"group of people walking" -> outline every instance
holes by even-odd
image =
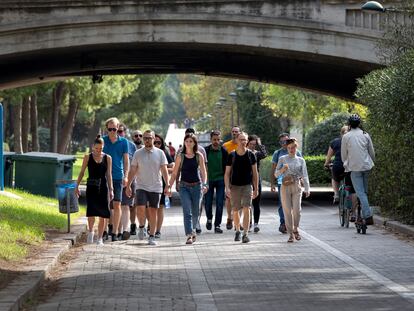
[[[81,172],[78,177],[76,190],[79,195],[79,186],[86,171],[88,172],[86,196],[87,202],[88,231],[87,242],[91,244],[94,240],[94,227],[95,217],[99,217],[97,244],[102,245],[104,240],[109,238],[113,241],[129,239],[131,235],[137,235],[141,241],[148,235],[148,245],[156,245],[156,239],[161,238],[161,230],[164,217],[164,209],[168,204],[174,183],[179,194],[183,212],[183,221],[187,244],[193,244],[197,239],[197,234],[201,233],[200,218],[201,208],[204,196],[206,218],[206,230],[213,230],[217,234],[224,233],[221,227],[224,205],[227,211],[226,230],[235,229],[234,241],[250,242],[249,231],[259,233],[261,183],[260,172],[260,161],[267,156],[267,150],[256,135],[249,135],[236,126],[232,128],[232,139],[221,145],[221,131],[213,130],[210,134],[211,144],[204,148],[199,145],[194,130],[190,128],[186,130],[182,148],[178,150],[166,145],[162,137],[150,130],[143,132],[137,130],[132,132],[132,142],[125,138],[127,127],[116,118],[110,118],[105,123],[107,134],[103,137],[97,136],[93,144],[91,153],[84,156]],[[298,149],[298,141],[286,133],[279,135],[281,148],[275,151],[272,158],[271,183],[271,191],[279,191],[279,205],[278,212],[280,220],[279,232],[288,235],[288,243],[301,240],[299,229],[302,194],[310,196],[310,185],[305,161]],[[366,195],[366,172],[374,165],[367,158],[358,166],[354,163],[359,161],[360,152],[356,151],[354,145],[362,144],[362,138],[366,139],[370,158],[373,158],[373,148],[365,133],[351,123],[351,134],[343,137],[341,151],[343,163],[346,171],[352,171],[351,177],[363,207],[364,220],[370,216],[368,201]],[[215,193],[215,211],[213,220],[213,205]]]

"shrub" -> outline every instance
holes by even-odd
[[[369,194],[370,204],[379,205],[383,213],[403,222],[414,224],[414,207],[413,203],[414,197],[414,174],[411,174],[414,170],[414,137],[413,133],[414,125],[414,69],[414,51],[409,52],[396,63],[384,69],[372,72],[360,80],[356,96],[369,107],[369,116],[367,124],[367,129],[372,137],[376,153],[375,166],[372,172],[369,185]]]
[[[309,155],[315,155],[326,154],[330,143],[334,138],[339,137],[341,128],[345,123],[346,125],[349,114],[347,113],[337,113],[339,114],[334,114],[329,118],[318,124],[308,131],[305,141],[305,150],[304,154]]]
[[[329,185],[331,181],[331,177],[330,173],[325,170],[324,167],[325,159],[325,155],[320,155],[318,156],[305,156],[304,158],[306,162],[310,183],[311,185],[316,186],[322,185],[324,186]],[[265,159],[261,160],[260,165],[260,175],[263,180],[270,182],[270,175],[272,164],[272,157],[270,156]]]

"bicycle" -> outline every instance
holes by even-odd
[[[338,194],[339,198],[338,211],[340,224],[342,228],[343,227],[349,228],[349,221],[352,208],[352,200],[351,193],[350,191],[351,187],[345,183],[345,176],[340,182]]]

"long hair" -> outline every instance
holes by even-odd
[[[193,134],[193,133],[189,133],[185,135],[183,145],[183,149],[182,153],[185,154],[186,152],[185,140],[189,138],[191,138],[194,142],[193,150],[194,154],[196,154],[198,150],[198,141],[196,135]]]

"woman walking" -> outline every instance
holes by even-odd
[[[185,135],[184,142],[184,146],[181,153],[178,154],[176,158],[176,163],[170,180],[169,187],[171,188],[175,180],[181,175],[180,181],[177,185],[183,209],[184,225],[185,233],[187,237],[186,244],[193,244],[196,240],[196,234],[195,230],[198,222],[199,210],[201,202],[202,194],[206,193],[208,189],[204,156],[198,151],[198,145],[197,138],[194,134],[190,133]]]
[[[87,202],[87,210],[86,215],[88,218],[88,230],[87,243],[93,243],[94,235],[94,229],[95,217],[99,217],[97,245],[103,245],[103,241],[102,237],[106,221],[110,216],[109,202],[113,197],[112,175],[111,171],[112,165],[112,157],[103,153],[104,142],[102,138],[98,135],[93,144],[91,153],[84,156],[81,170],[77,180],[77,185],[75,190],[78,196],[80,196],[79,185],[84,175],[86,168],[88,169],[88,174],[86,194]]]
[[[304,187],[305,196],[309,198],[310,192],[310,188],[308,175],[305,161],[303,158],[296,155],[298,145],[295,138],[291,138],[287,140],[287,148],[288,154],[280,158],[278,162],[275,174],[276,178],[283,174],[281,189],[281,195],[283,210],[285,217],[285,223],[289,237],[287,242],[292,243],[295,238],[298,242],[301,238],[298,230],[301,214],[302,182]]]
[[[261,230],[258,225],[260,217],[260,203],[262,187],[261,183],[260,170],[260,161],[267,157],[267,151],[265,146],[261,144],[260,138],[256,135],[248,135],[248,143],[247,148],[255,154],[257,162],[258,180],[258,196],[252,200],[253,209],[254,227],[254,232],[257,233]],[[250,216],[250,227],[252,221]]]

